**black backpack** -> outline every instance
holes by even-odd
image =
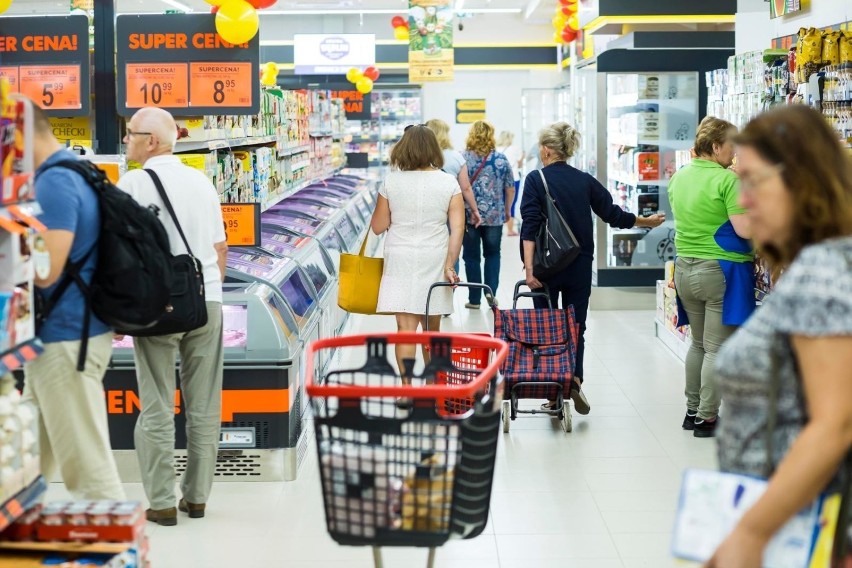
[[[78,360],[78,371],[84,371],[92,310],[105,323],[119,332],[127,333],[152,327],[165,314],[170,300],[170,284],[172,280],[171,252],[168,236],[155,211],[139,204],[128,194],[115,187],[98,167],[86,160],[65,160],[49,167],[63,167],[77,173],[90,185],[98,199],[100,212],[100,231],[96,245],[78,262],[68,261],[58,286],[49,298],[41,297],[37,312],[38,322],[43,322],[64,293],[73,282],[82,292],[86,306],[81,349]],[[89,286],[83,280],[80,271],[94,252],[96,246],[98,251],[98,262]]]

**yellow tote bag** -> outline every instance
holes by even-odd
[[[376,311],[380,285],[383,273],[383,258],[370,257],[365,255],[366,246],[369,235],[369,230],[357,255],[341,253],[340,260],[338,306],[350,313],[373,315]]]

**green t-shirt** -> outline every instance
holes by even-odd
[[[678,256],[712,260],[728,260],[736,262],[743,262],[753,259],[753,250],[750,242],[737,236],[730,221],[730,216],[745,213],[744,209],[738,205],[739,191],[739,180],[735,173],[714,162],[695,158],[691,163],[673,176],[669,185],[668,194],[674,215],[676,234],[675,242]]]

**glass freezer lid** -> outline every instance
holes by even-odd
[[[285,201],[291,210],[305,213],[322,220],[325,220],[331,217],[335,214],[337,208],[331,205],[319,205],[291,198]]]
[[[224,304],[222,307],[223,323],[223,343],[225,348],[238,349],[245,349],[247,345],[248,317],[248,306],[244,304]],[[121,340],[117,338],[113,340],[113,348],[120,349],[133,349],[133,338],[130,336],[121,336]]]
[[[358,234],[350,219],[346,215],[342,215],[336,222],[335,225],[337,228],[348,247],[352,247],[358,239]]]
[[[305,317],[311,309],[315,302],[315,300],[309,291],[300,271],[293,271],[289,276],[279,287],[282,294],[285,298],[295,314],[300,317]]]
[[[299,262],[313,285],[318,294],[322,294],[322,292],[329,283],[332,277],[327,265],[326,260],[320,249],[317,247],[314,253],[299,259]]]
[[[262,248],[278,254],[285,254],[299,249],[310,243],[310,239],[305,236],[291,234],[282,232],[278,233],[263,231],[261,239]]]
[[[344,204],[348,201],[348,197],[320,191],[313,191],[309,189],[301,191],[293,196],[296,199],[302,200],[303,199],[330,205],[340,206]]]
[[[294,231],[309,236],[315,236],[322,226],[323,221],[315,219],[309,219],[295,215],[291,215],[281,212],[266,217],[262,217],[262,223],[277,227]]]
[[[293,261],[288,258],[278,258],[264,254],[247,252],[229,251],[228,253],[227,266],[241,272],[269,280],[271,276],[283,269],[289,263]]]

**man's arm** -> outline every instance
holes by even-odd
[[[35,285],[41,288],[46,288],[51,286],[57,282],[63,273],[66,264],[74,241],[74,232],[66,230],[49,230],[41,235],[44,238],[46,247],[50,255],[50,271],[47,277],[43,279],[35,277]]]
[[[225,281],[228,246],[226,241],[213,244],[218,256],[218,263],[221,274],[222,281]]]

